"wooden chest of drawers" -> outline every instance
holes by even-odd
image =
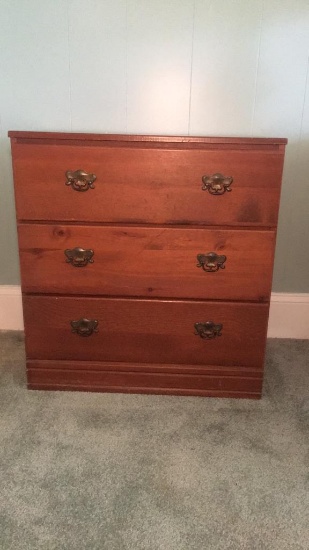
[[[13,161],[26,342],[28,387],[34,389],[59,389],[259,398],[262,391],[263,371],[277,219],[286,139],[260,139],[170,137],[10,132]]]

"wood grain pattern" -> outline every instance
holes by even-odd
[[[197,229],[131,226],[109,227],[70,225],[51,225],[21,224],[19,228],[19,238],[22,285],[24,292],[112,295],[119,296],[141,296],[175,298],[203,298],[207,299],[268,301],[270,293],[275,233],[271,231],[254,231],[211,229]],[[215,273],[208,273],[197,267],[197,254],[210,252],[226,255],[225,268]],[[79,247],[94,250],[94,263],[86,266],[77,268],[67,263],[64,250]]]
[[[263,378],[263,367],[233,366],[222,366],[190,364],[150,363],[134,363],[110,361],[76,361],[31,359],[27,361],[27,368],[42,370],[46,369],[67,370],[98,371],[129,372],[144,373],[154,373],[187,374],[194,375],[198,374],[210,376],[214,376],[218,375],[223,376],[247,378]]]
[[[262,367],[265,349],[268,311],[268,304],[257,304],[218,302],[151,300],[141,299],[81,298],[38,296],[24,296],[23,301],[26,332],[26,350],[28,359],[40,359],[109,361],[147,363],[166,363],[260,367]],[[223,324],[222,336],[207,341],[194,334],[194,323],[209,321]],[[83,317],[98,320],[98,332],[84,338],[71,331],[70,321]]]
[[[28,387],[34,389],[73,390],[257,398],[261,397],[274,246],[285,144],[285,139],[100,135],[33,132],[10,132],[12,145],[25,325]],[[202,190],[204,176],[219,173],[233,178],[232,190],[216,197]],[[93,188],[81,193],[65,184],[67,170],[81,170],[96,175]],[[204,272],[197,257],[210,252],[226,256],[225,268],[213,273]],[[66,261],[65,249],[88,248],[88,258],[95,261],[83,267],[75,267]],[[216,338],[200,338],[204,323],[214,327]],[[79,334],[81,326],[91,330],[89,336]]]
[[[103,141],[96,147],[67,145],[63,141],[61,147],[54,145],[13,144],[13,161],[17,215],[20,220],[47,220],[136,223],[228,225],[261,227],[273,227],[277,224],[278,206],[284,155],[276,151],[242,149],[242,145],[232,150],[208,149],[175,149],[171,143],[167,148],[143,148],[142,144],[137,147],[110,147]],[[202,175],[218,173],[234,177],[232,191],[221,196],[214,196],[202,190]],[[65,171],[81,169],[96,175],[95,189],[82,193],[74,191],[65,184]]]

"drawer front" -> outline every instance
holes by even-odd
[[[195,298],[268,301],[271,289],[272,264],[275,236],[273,231],[194,229],[151,227],[124,227],[22,224],[19,228],[20,255],[23,291],[74,294],[163,297],[170,298]]]
[[[26,339],[26,350],[28,359],[45,359],[87,361],[101,361],[212,365],[254,367],[262,367],[265,348],[268,314],[268,304],[243,304],[224,302],[137,300],[124,299],[23,296]],[[88,336],[80,335],[88,332]]]
[[[17,215],[20,220],[38,220],[127,222],[146,223],[228,225],[245,226],[276,226],[283,159],[283,155],[280,151],[256,150],[211,150],[195,149],[189,150],[131,147],[78,146],[66,145],[38,145],[17,143],[12,145]],[[73,189],[74,184],[67,179],[66,172],[81,170],[96,176],[94,187],[82,192]],[[203,176],[212,176],[220,172],[225,178],[234,178],[229,191],[217,195],[212,194],[207,187],[213,192],[221,190],[213,187],[216,182],[202,181]]]

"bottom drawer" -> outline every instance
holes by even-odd
[[[236,366],[262,368],[264,359],[268,314],[268,304],[191,301],[177,301],[140,299],[82,298],[46,296],[23,296],[27,358],[79,361],[101,361],[139,363]],[[91,320],[94,330],[90,336],[84,336],[91,327],[84,321],[78,322],[83,319]],[[210,326],[208,322],[213,322],[216,326]]]
[[[228,367],[168,365],[147,364],[135,365],[116,363],[97,363],[54,361],[29,361],[27,370],[28,386],[31,389],[91,391],[135,393],[145,393],[223,397],[236,397],[257,398],[261,397],[262,387],[262,370],[239,367]]]

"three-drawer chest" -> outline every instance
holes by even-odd
[[[12,150],[23,300],[28,387],[32,389],[98,391],[259,398],[261,394],[279,200],[286,140],[256,138],[162,137],[154,136],[24,132],[10,132]]]

